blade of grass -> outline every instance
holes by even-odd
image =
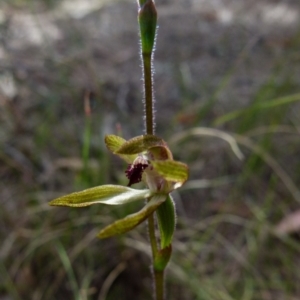
[[[117,277],[124,271],[126,267],[126,263],[122,262],[116,266],[110,273],[105,280],[103,284],[99,295],[98,300],[105,300],[107,299],[107,295],[109,291],[110,288]]]
[[[11,296],[16,300],[22,300],[21,296],[20,296],[16,287],[11,277],[2,260],[0,260],[0,272],[2,280],[1,280],[3,285],[4,283],[4,288],[9,294],[9,296]]]
[[[56,243],[55,247],[63,266],[65,270],[67,275],[68,275],[71,287],[74,297],[75,300],[80,300],[79,294],[80,296],[80,290],[78,285],[77,282],[70,260],[66,251],[62,244],[60,242],[56,242]]]
[[[235,140],[240,144],[246,147],[251,150],[262,158],[273,170],[282,181],[285,185],[296,201],[300,203],[300,192],[299,190],[291,178],[279,164],[271,155],[262,148],[253,142],[251,139],[241,135],[234,134]]]
[[[211,128],[200,127],[196,127],[179,133],[174,135],[172,135],[174,136],[170,139],[169,144],[177,145],[179,141],[191,136],[211,136],[220,138],[227,142],[236,156],[241,160],[245,157],[239,148],[234,136],[226,132],[217,129]]]
[[[284,105],[290,104],[294,102],[300,101],[300,93],[299,93],[291,95],[282,97],[280,97],[275,99],[257,103],[250,107],[249,108],[236,110],[220,117],[215,120],[214,125],[218,126],[228,122],[244,115],[256,112],[265,109],[269,109]]]

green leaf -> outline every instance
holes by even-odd
[[[145,151],[152,147],[165,145],[165,142],[160,138],[156,136],[152,135],[141,135],[143,136],[138,136],[131,139],[125,142],[116,152],[116,154],[129,155],[137,154]]]
[[[169,246],[162,249],[158,251],[154,259],[154,261],[153,266],[155,271],[163,271],[166,267],[171,257],[172,251],[172,245],[170,244]]]
[[[127,162],[130,163],[132,163],[136,157],[136,155],[127,155],[117,154],[116,152],[120,149],[122,145],[126,143],[126,140],[121,137],[114,135],[106,135],[105,138],[105,143],[107,147],[112,153],[116,154],[121,158]]]
[[[98,235],[99,238],[106,238],[127,232],[134,228],[148,218],[148,216],[152,214],[166,199],[166,195],[164,194],[157,194],[152,197],[152,198],[139,212],[129,215],[126,217],[113,223],[102,230],[100,232]]]
[[[171,244],[176,224],[176,215],[175,206],[172,198],[171,195],[168,195],[167,200],[161,205],[160,205],[156,211],[158,220],[158,226],[160,231],[161,247],[162,249],[169,246]]]
[[[99,203],[111,205],[119,205],[127,203],[138,200],[146,199],[152,195],[149,190],[138,190],[129,188],[124,186],[110,185],[105,185],[88,189],[63,196],[53,200],[48,204],[55,206],[83,207]]]
[[[169,181],[173,181],[179,183],[181,184],[175,187],[177,188],[183,184],[188,178],[188,166],[184,163],[172,160],[164,160],[158,161],[160,160],[156,161],[151,161],[151,163],[156,171],[163,177],[167,180]]]

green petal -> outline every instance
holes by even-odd
[[[114,185],[105,185],[84,190],[60,197],[51,201],[49,204],[53,206],[83,207],[95,204],[101,203],[111,205],[119,205],[127,203],[138,200],[145,199],[151,196],[151,192],[148,190],[140,190],[132,189],[127,187]]]
[[[100,232],[98,235],[99,238],[106,238],[127,232],[134,228],[148,218],[166,199],[166,195],[162,194],[157,194],[152,197],[152,198],[139,212],[129,215],[126,217],[113,223],[102,230]]]
[[[152,135],[143,135],[141,136],[135,137],[125,142],[116,152],[116,154],[128,155],[137,154],[138,154],[147,150],[152,147],[165,145],[165,142],[160,138],[156,136]]]
[[[105,138],[105,143],[108,149],[109,150],[113,153],[118,155],[118,156],[124,160],[129,163],[132,163],[136,157],[136,155],[125,155],[117,154],[116,152],[120,149],[122,145],[126,143],[126,140],[121,137],[114,135],[106,135]]]
[[[188,166],[185,164],[181,162],[170,160],[162,160],[160,161],[151,161],[151,163],[156,171],[164,178],[168,181],[172,181],[178,183],[178,185],[174,188],[177,188],[181,186],[188,178]]]
[[[159,206],[156,212],[157,214],[158,221],[158,225],[160,232],[161,244],[161,248],[163,249],[167,247],[171,244],[173,236],[175,230],[176,218],[175,206],[172,198],[169,194],[167,198],[167,199],[163,204]]]

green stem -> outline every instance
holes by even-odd
[[[143,62],[144,84],[145,109],[145,121],[146,133],[153,135],[155,130],[154,125],[154,112],[153,114],[154,108],[153,93],[152,72],[152,54],[150,53],[142,53]]]
[[[155,229],[154,214],[151,214],[148,218],[148,225],[149,237],[151,246],[153,261],[154,263],[154,258],[156,257],[158,250],[157,246],[157,242],[155,234]]]
[[[154,267],[154,262],[156,257],[158,253],[157,240],[155,234],[155,229],[154,214],[153,214],[148,217],[148,229],[150,242],[152,253],[152,265],[154,278],[155,298],[157,300],[163,300],[164,298],[164,270],[160,271],[156,270]]]
[[[155,286],[156,300],[163,300],[164,298],[164,271],[154,271],[155,281]]]
[[[148,54],[142,53],[143,63],[144,85],[145,107],[145,125],[147,134],[154,134],[155,129],[154,120],[153,92],[152,73],[152,53]],[[154,275],[155,291],[155,300],[164,300],[164,270],[160,271],[155,270],[154,266],[154,262],[158,252],[157,239],[155,235],[155,230],[154,213],[148,219],[148,230],[152,253],[152,265]]]
[[[152,135],[155,133],[154,106],[152,67],[153,50],[154,46],[156,30],[157,13],[154,2],[151,0],[138,0],[139,6],[139,11],[138,18],[140,26],[141,42],[142,62],[143,68],[144,90],[145,131],[147,135]],[[155,300],[164,300],[164,269],[157,270],[155,266],[155,262],[158,256],[160,250],[158,249],[157,240],[155,233],[155,225],[154,214],[151,214],[148,218],[148,229],[150,242],[152,253],[152,265],[154,278],[155,292]]]

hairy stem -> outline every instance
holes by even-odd
[[[157,241],[155,234],[155,229],[154,214],[152,214],[152,215],[148,217],[148,226],[149,236],[152,253],[152,264],[154,279],[155,296],[155,300],[163,300],[164,298],[164,270],[160,271],[156,270],[154,267],[154,262],[158,252]]]
[[[153,93],[152,72],[152,63],[151,65],[152,54],[148,54],[142,53],[143,61],[144,86],[145,108],[145,129],[147,134],[154,134],[155,130],[154,125],[154,104]]]
[[[147,134],[154,134],[155,130],[154,115],[153,92],[152,71],[152,53],[142,53],[143,64],[144,86],[145,108],[145,130]],[[164,271],[158,271],[153,267],[154,278],[155,290],[155,300],[164,300]],[[152,252],[152,262],[153,265],[158,252],[157,241],[155,234],[155,230],[154,213],[148,219],[148,226],[149,236]]]
[[[155,281],[155,290],[156,300],[163,300],[164,298],[164,271],[154,271]]]
[[[154,115],[153,94],[152,71],[152,53],[148,54],[142,53],[143,63],[144,86],[145,108],[145,130],[147,134],[154,134],[155,130]],[[164,300],[164,271],[156,271],[153,265],[155,292],[155,300]],[[148,226],[149,236],[152,252],[152,262],[154,265],[154,262],[158,252],[157,241],[155,234],[155,230],[154,213],[148,219]]]
[[[145,133],[152,136],[155,132],[154,107],[152,68],[152,62],[157,24],[157,14],[154,2],[153,0],[138,0],[139,8],[138,19],[140,27],[141,48],[144,84],[144,93]],[[155,300],[164,300],[164,269],[157,270],[155,263],[158,256],[159,248],[158,250],[157,239],[155,233],[155,225],[154,214],[148,217],[148,227],[150,243],[152,251],[152,265],[154,277],[155,293]]]
[[[152,213],[148,218],[148,226],[149,236],[152,252],[153,260],[154,262],[154,257],[156,257],[158,251],[157,246],[157,240],[155,234],[155,227],[154,216]]]

